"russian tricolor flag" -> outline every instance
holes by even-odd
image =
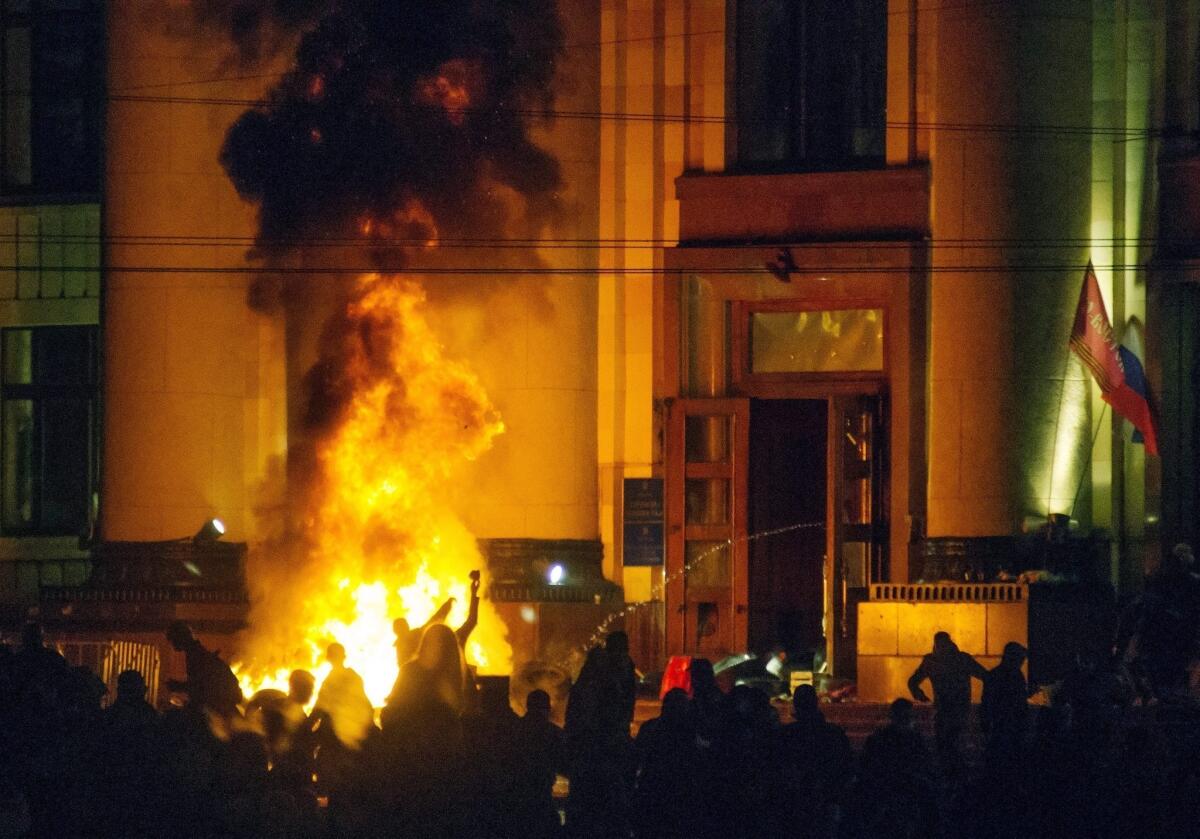
[[[1093,267],[1089,261],[1085,274],[1070,340],[1070,347],[1089,370],[1100,386],[1102,398],[1121,416],[1130,421],[1143,439],[1147,452],[1157,456],[1158,452],[1154,421],[1150,404],[1148,383],[1140,359],[1133,351],[1116,343]]]

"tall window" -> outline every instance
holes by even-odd
[[[6,193],[96,193],[99,188],[99,143],[103,82],[100,0],[0,0],[0,160],[0,185]]]
[[[5,534],[77,535],[87,523],[95,473],[94,423],[96,380],[96,328],[92,326],[11,328],[0,331],[0,363],[3,373],[0,404],[0,529]]]
[[[812,169],[855,168],[882,164],[885,155],[887,0],[738,0],[736,69],[737,147],[738,163],[745,167]]]

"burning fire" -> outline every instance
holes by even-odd
[[[398,673],[392,626],[394,618],[405,617],[412,628],[421,627],[448,597],[456,598],[446,622],[455,629],[467,619],[471,570],[484,568],[473,537],[449,509],[449,483],[463,464],[487,451],[504,426],[475,375],[462,363],[448,359],[423,314],[424,292],[415,280],[375,273],[361,277],[345,313],[330,366],[338,369],[334,390],[344,403],[317,444],[309,496],[296,523],[299,534],[290,550],[263,551],[251,559],[252,610],[237,669],[247,696],[264,687],[286,688],[287,673],[300,667],[312,671],[321,683],[329,668],[323,661],[326,645],[337,640],[347,649],[346,665],[360,672],[373,705],[382,706]],[[479,622],[467,645],[466,660],[484,672],[506,672],[512,660],[503,625],[486,598],[480,605]]]

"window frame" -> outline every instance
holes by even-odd
[[[98,368],[99,330],[97,324],[67,324],[35,325],[15,324],[0,327],[0,430],[5,426],[9,402],[31,402],[34,427],[34,462],[32,478],[32,522],[28,527],[14,526],[5,522],[3,512],[12,489],[3,479],[5,471],[0,466],[0,537],[51,536],[78,536],[91,517],[93,496],[97,490],[98,468]],[[50,526],[44,520],[45,470],[46,466],[43,413],[47,402],[55,399],[78,401],[84,407],[86,415],[85,441],[86,461],[83,467],[85,490],[82,502],[85,520],[72,525]],[[60,330],[65,329],[86,331],[86,371],[80,382],[67,384],[35,382],[37,364],[35,348],[30,355],[34,372],[29,383],[10,383],[4,380],[7,364],[7,337],[10,332]],[[8,456],[5,435],[0,432],[0,464],[4,464]],[[31,347],[37,345],[31,337]]]
[[[104,84],[103,7],[99,0],[78,0],[79,8],[47,8],[44,0],[29,0],[29,9],[21,11],[8,11],[8,0],[0,0],[0,201],[15,199],[27,200],[42,196],[98,196],[102,185],[102,144],[104,109]],[[8,32],[13,29],[26,29],[29,37],[28,80],[28,133],[29,183],[10,178],[7,155],[13,141],[8,128],[9,103],[5,88],[8,66]],[[60,180],[54,175],[62,169],[62,159],[47,157],[49,126],[44,112],[48,105],[77,101],[81,104],[80,122],[83,133],[79,170]],[[69,88],[70,96],[55,88],[40,73],[46,63],[38,60],[39,51],[45,56],[46,33],[65,26],[81,29],[80,42],[83,49],[80,71]]]
[[[788,153],[778,159],[751,160],[746,157],[742,134],[746,129],[743,108],[741,64],[739,60],[743,40],[742,14],[746,0],[736,0],[727,6],[726,31],[732,33],[726,44],[726,98],[728,119],[726,133],[726,171],[745,173],[791,173],[870,170],[887,168],[888,63],[890,12],[887,1],[882,3],[884,7],[882,41],[883,53],[881,57],[882,75],[879,93],[883,107],[878,127],[880,148],[877,154],[859,156],[841,154],[835,158],[796,153],[797,119],[802,126],[805,114],[793,115],[793,107],[804,94],[795,90],[796,85],[803,86],[808,67],[796,67],[802,60],[803,48],[794,49],[788,60],[792,70],[787,77],[794,80],[793,89],[787,97],[788,115],[781,121],[787,132]],[[788,26],[793,33],[802,28],[799,19],[806,13],[801,8],[809,4],[809,0],[790,0]]]
[[[731,301],[730,323],[731,365],[731,391],[736,394],[764,398],[808,392],[827,394],[848,393],[883,393],[889,380],[891,362],[889,348],[891,337],[890,308],[887,300],[879,298],[838,298],[834,299],[780,299]],[[780,372],[754,373],[752,363],[751,317],[758,313],[786,313],[815,312],[851,309],[872,309],[881,311],[883,320],[882,363],[879,370],[856,371]]]

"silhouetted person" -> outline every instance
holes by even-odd
[[[947,632],[935,632],[933,651],[925,656],[908,681],[908,687],[914,699],[924,702],[930,701],[920,684],[927,679],[932,683],[934,693],[935,717],[935,730],[938,755],[944,771],[953,772],[961,769],[961,740],[969,725],[971,704],[970,679],[975,678],[983,682],[988,672],[970,655],[959,650]]]
[[[11,660],[11,677],[13,689],[19,692],[34,690],[42,692],[48,699],[57,700],[68,690],[69,668],[66,661],[58,651],[45,644],[40,623],[30,621],[23,625],[21,646]]]
[[[373,723],[373,709],[365,691],[363,680],[357,672],[345,666],[346,651],[342,644],[335,642],[327,646],[326,657],[332,668],[322,683],[314,709],[321,712],[329,721],[338,740],[345,745],[355,746],[362,742]]]
[[[914,837],[935,836],[938,816],[934,789],[929,777],[931,759],[922,737],[915,729],[912,701],[900,698],[891,703],[888,724],[868,737],[861,752],[859,774],[850,795],[846,815],[838,835],[858,839],[875,839],[879,837]]]
[[[175,650],[184,653],[187,677],[185,681],[171,680],[167,682],[168,689],[187,694],[189,707],[197,710],[206,709],[227,717],[237,714],[239,705],[243,698],[237,679],[230,668],[215,651],[208,650],[194,636],[189,626],[181,621],[175,621],[167,629],[167,639]]]
[[[984,682],[980,714],[982,728],[987,736],[989,750],[1012,756],[1020,747],[1024,739],[1027,725],[1029,687],[1021,669],[1026,657],[1026,650],[1020,643],[1010,642],[1004,646],[1001,662],[989,672]]]
[[[551,721],[551,702],[548,692],[538,689],[530,692],[526,699],[526,713],[517,724],[518,755],[523,757],[519,801],[528,814],[523,820],[533,836],[557,837],[561,833],[558,809],[553,796],[553,790],[557,775],[567,773],[567,761],[563,731]]]
[[[624,723],[624,731],[628,733],[634,714],[636,703],[636,672],[634,664],[629,654],[629,639],[624,631],[614,631],[607,636],[605,646],[605,654],[616,694],[615,700],[619,714],[618,719]]]
[[[604,649],[594,645],[587,653],[578,676],[569,689],[564,730],[570,746],[575,741],[598,732],[605,724],[617,724],[617,714],[613,713],[612,696],[615,692]]]
[[[98,758],[102,768],[100,789],[105,806],[97,813],[104,836],[149,837],[159,834],[163,826],[157,815],[165,792],[162,775],[165,752],[159,716],[145,698],[147,686],[143,676],[136,670],[128,669],[118,674],[116,698],[103,713],[102,733]]]
[[[641,724],[635,743],[639,766],[632,810],[635,834],[640,839],[660,839],[693,837],[698,835],[701,829],[702,764],[701,755],[697,744],[692,702],[682,688],[673,688],[664,696],[660,716]]]
[[[690,663],[690,669],[693,709],[696,720],[698,743],[701,748],[708,748],[712,744],[723,717],[724,695],[717,683],[712,663],[709,659],[701,657],[693,657]]]
[[[145,699],[148,689],[147,685],[141,673],[134,669],[126,669],[118,675],[116,686],[116,695],[108,710],[112,717],[145,720],[157,720],[158,716],[155,710]]]
[[[551,721],[551,704],[548,692],[538,689],[530,692],[526,699],[526,712],[517,725],[517,735],[533,756],[536,772],[539,800],[551,795],[556,775],[565,769],[564,739],[562,730]]]
[[[1200,621],[1200,577],[1195,570],[1195,561],[1190,545],[1181,542],[1167,555],[1163,557],[1157,569],[1147,577],[1144,591],[1120,622],[1129,627],[1122,657],[1139,680],[1144,698],[1161,700],[1184,692],[1186,688],[1187,667],[1196,650],[1197,626]]]
[[[816,691],[812,685],[799,685],[793,695],[793,722],[783,728],[783,745],[786,759],[794,774],[797,796],[805,807],[797,814],[809,832],[804,835],[825,836],[831,830],[834,822],[834,806],[841,800],[843,792],[853,774],[853,757],[849,741],[843,729],[826,721],[821,712]]]
[[[566,714],[565,734],[569,757],[570,793],[567,803],[567,828],[570,836],[602,839],[626,834],[630,787],[634,770],[632,748],[624,718],[624,710],[605,649],[595,646],[590,649],[577,679],[570,689]]]
[[[424,624],[417,628],[411,628],[406,618],[398,618],[393,621],[393,629],[396,639],[393,644],[396,650],[397,666],[402,667],[414,657],[423,635],[428,627],[438,623],[442,623],[449,614],[455,602],[455,597],[448,597],[441,605],[427,620]]]
[[[312,673],[303,669],[297,669],[290,672],[288,683],[289,689],[283,709],[283,713],[289,733],[297,731],[307,721],[307,713],[304,708],[313,700],[316,687],[316,680]]]
[[[448,597],[439,608],[421,627],[413,629],[404,617],[393,620],[393,630],[396,639],[393,644],[396,650],[397,666],[402,667],[415,656],[421,640],[425,632],[430,626],[444,622],[455,602],[455,597]],[[479,571],[471,571],[470,576],[470,588],[467,620],[454,632],[462,649],[478,624],[480,577]]]
[[[704,799],[714,836],[744,835],[748,825],[752,825],[755,836],[778,836],[785,829],[790,815],[776,798],[777,780],[786,769],[779,718],[766,693],[759,688],[736,684],[725,699],[725,710],[710,752],[711,776],[705,786],[710,790]]]

